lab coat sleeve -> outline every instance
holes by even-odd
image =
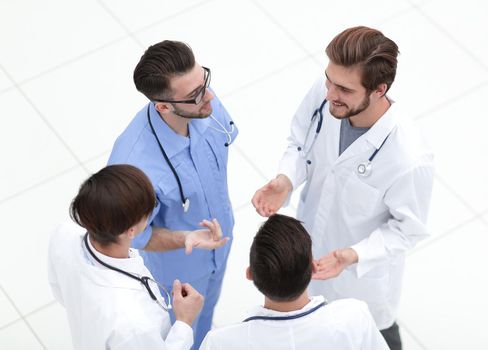
[[[404,254],[421,240],[428,236],[426,224],[433,183],[433,166],[431,162],[427,161],[422,164],[415,166],[399,177],[385,193],[384,202],[389,209],[390,217],[386,222],[376,229],[366,238],[351,247],[358,253],[358,262],[355,267],[358,279],[374,268],[386,263],[391,259],[400,254]]]
[[[191,327],[184,323],[177,320],[170,330],[166,339],[166,340],[163,339],[159,328],[155,327],[148,329],[141,329],[130,327],[128,324],[127,327],[118,327],[107,340],[106,348],[112,350],[131,350],[135,349],[154,350],[189,350],[193,344],[193,333]]]
[[[292,120],[290,134],[287,139],[288,145],[286,150],[279,164],[278,173],[286,175],[290,180],[294,189],[298,188],[306,179],[307,173],[305,160],[301,157],[297,147],[302,147],[307,132],[309,128],[312,116],[316,108],[318,108],[324,99],[326,94],[325,85],[325,78],[321,76],[314,84],[301,103]]]
[[[374,320],[370,312],[366,303],[361,302],[359,307],[360,311],[359,315],[358,320],[360,320],[360,326],[358,326],[358,329],[362,329],[361,342],[360,350],[390,350],[386,342],[378,329]]]
[[[212,338],[213,340],[211,330],[205,337],[200,346],[199,350],[208,350],[213,349],[211,350],[216,350],[219,348],[213,343]]]

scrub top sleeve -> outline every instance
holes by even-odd
[[[426,224],[433,183],[433,167],[431,163],[418,166],[399,177],[387,191],[384,198],[384,203],[389,209],[391,215],[387,222],[376,229],[367,237],[351,247],[358,253],[359,260],[355,267],[358,278],[397,255],[403,254],[429,235],[427,229]]]
[[[161,204],[158,200],[156,206],[150,215],[148,219],[148,224],[144,231],[142,231],[139,235],[135,236],[131,243],[131,244],[133,248],[141,250],[145,248],[149,241],[151,237],[152,233],[152,222],[155,217],[159,211],[161,206]]]

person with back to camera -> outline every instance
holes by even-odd
[[[294,349],[316,350],[323,349],[346,350],[383,350],[389,348],[376,326],[367,306],[364,302],[353,299],[338,300],[327,304],[323,296],[310,297],[307,288],[312,276],[313,262],[310,236],[300,222],[293,218],[274,213],[260,228],[253,241],[250,252],[250,265],[245,274],[265,296],[264,306],[256,307],[251,313],[250,317],[240,323],[213,330],[208,333],[201,346],[200,350],[232,349],[236,350],[253,349],[279,350]]]

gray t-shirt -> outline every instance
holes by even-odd
[[[339,155],[340,155],[358,138],[369,130],[369,128],[354,127],[350,124],[349,117],[341,120],[340,136]]]

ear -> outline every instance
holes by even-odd
[[[155,105],[155,109],[161,114],[167,114],[167,113],[172,111],[172,109],[171,104],[167,103],[160,102],[156,102]]]
[[[247,267],[246,272],[246,278],[251,281],[253,280],[252,271],[251,272],[250,267]]]
[[[388,87],[386,83],[381,83],[383,84],[378,85],[377,89],[374,92],[379,98],[384,96],[386,93]]]
[[[126,232],[128,237],[132,240],[137,234],[137,227],[135,226],[133,226],[129,228]]]

